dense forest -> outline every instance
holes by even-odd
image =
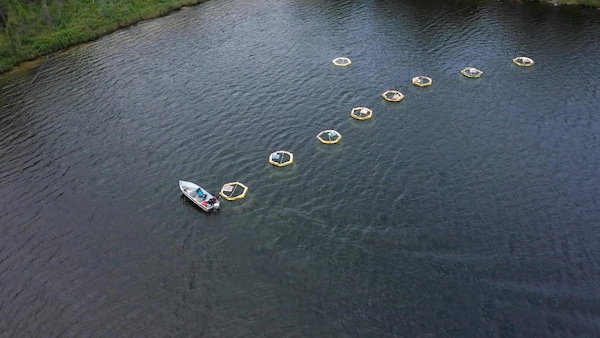
[[[116,30],[133,24],[140,21],[164,15],[181,7],[199,3],[206,0],[0,0],[0,73],[9,69],[21,61],[34,59],[82,42],[89,41]]]
[[[22,61],[34,59],[82,42],[89,41],[116,30],[133,24],[140,21],[160,16],[182,7],[199,3],[206,0],[0,0],[0,73],[9,69],[13,66]],[[545,2],[560,4],[579,4],[596,7],[600,7],[600,0],[541,0]]]

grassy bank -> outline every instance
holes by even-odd
[[[8,70],[19,63],[52,53],[80,43],[93,40],[121,28],[126,27],[141,21],[165,15],[182,7],[200,3],[207,0],[24,0],[1,0],[0,5],[0,73]]]

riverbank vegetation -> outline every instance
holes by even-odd
[[[0,73],[9,69],[20,62],[43,56],[76,44],[96,39],[109,33],[144,20],[162,16],[179,8],[204,2],[206,0],[0,0]]]
[[[161,16],[182,7],[197,4],[206,0],[0,0],[0,74],[20,62],[46,55],[76,44],[92,40],[121,28],[126,27],[141,21]],[[541,0],[539,1],[555,4],[576,4],[594,7],[600,7],[600,0]]]

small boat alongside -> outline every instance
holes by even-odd
[[[192,182],[181,180],[179,180],[179,186],[182,193],[190,200],[199,207],[206,212],[210,212],[214,210],[218,210],[220,206],[220,202],[217,196],[211,194],[203,188],[196,184]]]

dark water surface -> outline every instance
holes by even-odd
[[[194,337],[511,337],[600,336],[600,11],[498,2],[371,1],[215,0],[116,33],[52,57],[42,69],[6,74],[0,80],[0,337]],[[178,179],[195,181],[214,193],[226,182],[240,181],[251,187],[245,200],[223,203],[221,212],[209,216],[179,196]],[[279,148],[294,152],[296,163],[283,169],[268,165],[268,155]],[[323,129],[336,129],[344,136],[340,145],[322,146],[315,137]],[[349,110],[358,105],[373,108],[373,120],[352,121]],[[402,103],[385,102],[380,93],[395,88],[407,96]],[[433,77],[433,87],[415,88],[409,81],[418,74]],[[516,67],[510,60],[523,54],[537,61],[532,68]],[[484,71],[481,79],[466,79],[459,71],[471,65]],[[343,55],[352,59],[352,66],[337,69],[330,61]]]

